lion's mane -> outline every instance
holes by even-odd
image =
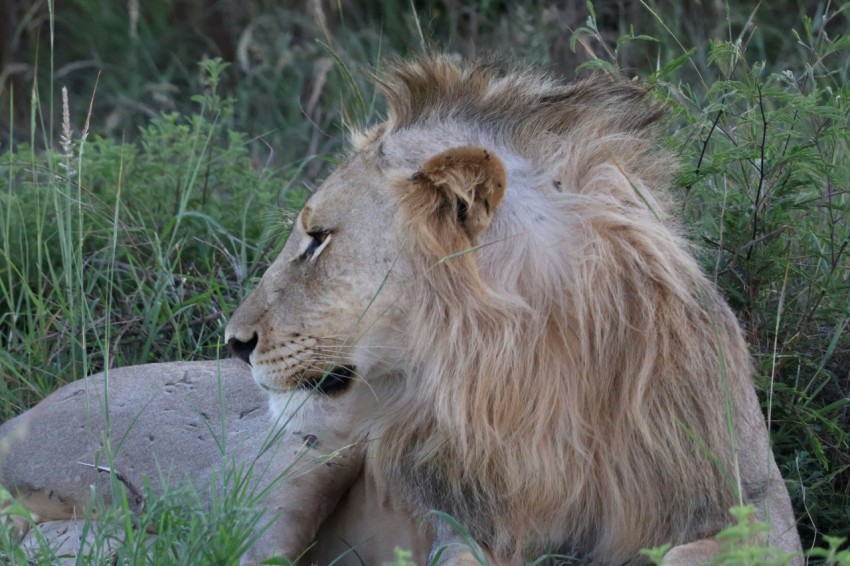
[[[630,560],[646,545],[693,540],[713,534],[727,522],[727,510],[742,497],[736,478],[735,420],[744,388],[751,388],[749,355],[737,321],[711,281],[705,277],[667,211],[667,188],[673,162],[656,139],[660,109],[639,85],[599,75],[568,86],[531,71],[501,73],[487,61],[460,63],[442,55],[393,65],[379,81],[388,101],[388,118],[379,135],[416,129],[435,137],[442,131],[462,132],[471,143],[492,149],[508,165],[508,195],[479,242],[458,242],[458,251],[476,244],[481,247],[441,262],[418,243],[416,210],[402,205],[399,238],[417,276],[410,292],[419,297],[406,325],[408,369],[396,400],[370,424],[370,453],[389,485],[398,485],[422,510],[437,508],[455,517],[499,559],[515,561],[519,551],[570,550],[609,564]],[[528,186],[533,193],[511,195],[513,185]],[[545,208],[534,205],[545,195]]]

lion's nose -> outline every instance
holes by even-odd
[[[240,358],[250,365],[250,356],[257,345],[258,341],[258,337],[257,333],[254,333],[251,339],[247,341],[240,340],[235,336],[233,336],[227,341],[232,354]]]

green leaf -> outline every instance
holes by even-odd
[[[681,55],[663,65],[659,70],[651,75],[652,79],[658,79],[667,76],[684,64],[693,56],[696,51],[696,48],[692,48]]]

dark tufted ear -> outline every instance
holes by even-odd
[[[506,186],[506,171],[500,159],[491,151],[478,147],[457,147],[438,154],[426,161],[415,174],[402,182],[399,188],[402,205],[406,219],[418,233],[419,241],[430,253],[439,258],[468,249],[477,243],[477,236],[488,227],[496,208],[504,197]]]

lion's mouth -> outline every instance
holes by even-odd
[[[272,394],[277,394],[291,392],[295,390],[315,391],[329,395],[337,394],[347,390],[357,373],[356,365],[341,365],[333,366],[328,370],[323,371],[298,369],[289,372],[285,375],[275,375],[273,380],[267,377],[261,366],[255,365],[252,369],[256,383],[263,389]]]
[[[306,377],[299,381],[299,388],[315,390],[324,394],[334,394],[342,392],[348,388],[356,374],[356,367],[353,365],[344,365],[340,366],[335,366],[328,371],[318,375]]]

